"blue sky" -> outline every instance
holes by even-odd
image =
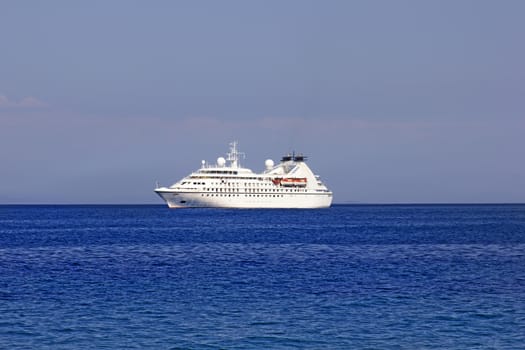
[[[247,157],[243,164],[260,172],[266,158],[279,159],[281,155],[293,150],[309,154],[311,166],[334,191],[334,202],[391,203],[424,202],[525,202],[525,44],[525,2],[521,1],[369,1],[13,1],[0,3],[0,203],[163,203],[152,191],[156,180],[167,186],[200,166],[201,159],[212,161],[226,153],[229,141],[238,140]]]

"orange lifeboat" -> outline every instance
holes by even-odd
[[[305,187],[307,183],[307,179],[305,178],[282,178],[280,182],[282,186],[293,187]]]

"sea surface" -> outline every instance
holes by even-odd
[[[322,210],[244,210],[198,209],[170,210],[163,206],[0,206],[0,349],[525,349],[525,205],[338,205]]]

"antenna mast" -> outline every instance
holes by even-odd
[[[241,155],[243,158],[245,155],[244,153],[237,150],[237,146],[238,142],[237,141],[233,141],[230,145],[230,151],[227,155],[227,160],[230,161],[230,167],[234,168],[238,168],[241,166],[239,160]]]

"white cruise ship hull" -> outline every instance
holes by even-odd
[[[172,191],[168,188],[159,188],[154,191],[164,200],[170,208],[204,208],[208,207],[229,208],[301,208],[303,209],[326,208],[330,207],[332,200],[332,193],[288,193],[276,195],[270,194],[219,194],[182,192],[176,192]]]

